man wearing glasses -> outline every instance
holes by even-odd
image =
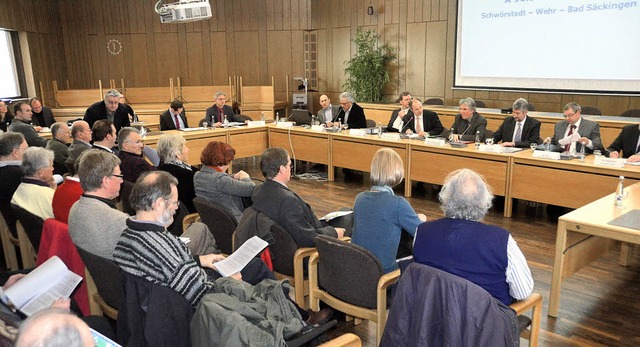
[[[124,127],[118,134],[118,145],[119,151],[118,155],[122,163],[120,165],[124,179],[131,182],[135,182],[142,173],[149,171],[154,171],[157,169],[147,162],[142,155],[144,146],[139,130],[132,127]]]
[[[482,116],[476,112],[476,103],[472,98],[468,97],[459,101],[459,114],[455,116],[454,122],[452,126],[454,134],[457,135],[459,141],[474,141],[475,139],[476,132],[479,132],[480,140],[484,142],[487,124],[487,120]]]
[[[577,133],[580,137],[578,141],[573,141],[570,143],[562,145],[563,151],[574,154],[580,152],[583,145],[586,145],[585,152],[591,153],[595,150],[600,150],[603,148],[600,134],[599,124],[582,118],[580,113],[582,108],[576,102],[569,102],[564,107],[564,119],[556,124],[554,128],[554,135],[550,142],[554,145],[559,145],[559,140],[572,136]]]

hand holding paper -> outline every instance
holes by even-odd
[[[559,140],[558,143],[563,146],[579,141],[581,138],[581,137],[577,131],[571,135]]]

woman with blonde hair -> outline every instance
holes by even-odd
[[[426,221],[426,215],[416,213],[407,200],[394,194],[393,187],[397,186],[404,178],[404,167],[401,157],[393,150],[389,148],[382,148],[375,153],[371,165],[371,180],[372,186],[370,190],[360,193],[356,197],[354,205],[354,226],[351,242],[368,249],[378,257],[386,273],[397,269],[396,258],[401,235],[403,230],[414,236],[419,223]]]

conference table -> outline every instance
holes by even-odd
[[[562,281],[576,272],[594,260],[602,256],[609,248],[613,241],[623,241],[623,248],[621,254],[621,265],[625,265],[627,259],[629,244],[640,244],[640,229],[619,226],[608,224],[612,220],[626,213],[632,213],[640,208],[640,182],[626,188],[628,196],[624,201],[623,208],[614,206],[615,193],[609,194],[560,217],[558,223],[554,261],[548,312],[550,316],[557,317],[559,307]],[[636,227],[640,227],[636,218]]]

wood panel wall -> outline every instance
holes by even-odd
[[[311,29],[318,31],[318,76],[319,90],[330,95],[335,105],[345,79],[343,72],[345,63],[355,52],[354,46],[350,41],[358,28],[377,30],[382,40],[396,51],[398,58],[392,67],[392,80],[385,90],[386,102],[393,102],[400,92],[407,90],[417,97],[424,99],[434,97],[443,98],[447,105],[456,105],[459,99],[469,96],[485,102],[488,107],[509,107],[516,98],[523,97],[533,103],[538,111],[560,112],[565,103],[575,101],[582,105],[595,106],[601,109],[604,114],[616,115],[630,108],[640,108],[640,97],[600,95],[583,95],[552,93],[504,92],[476,90],[452,90],[453,80],[456,16],[457,2],[452,0],[311,0]],[[374,8],[374,14],[369,16],[366,9],[371,4]]]

